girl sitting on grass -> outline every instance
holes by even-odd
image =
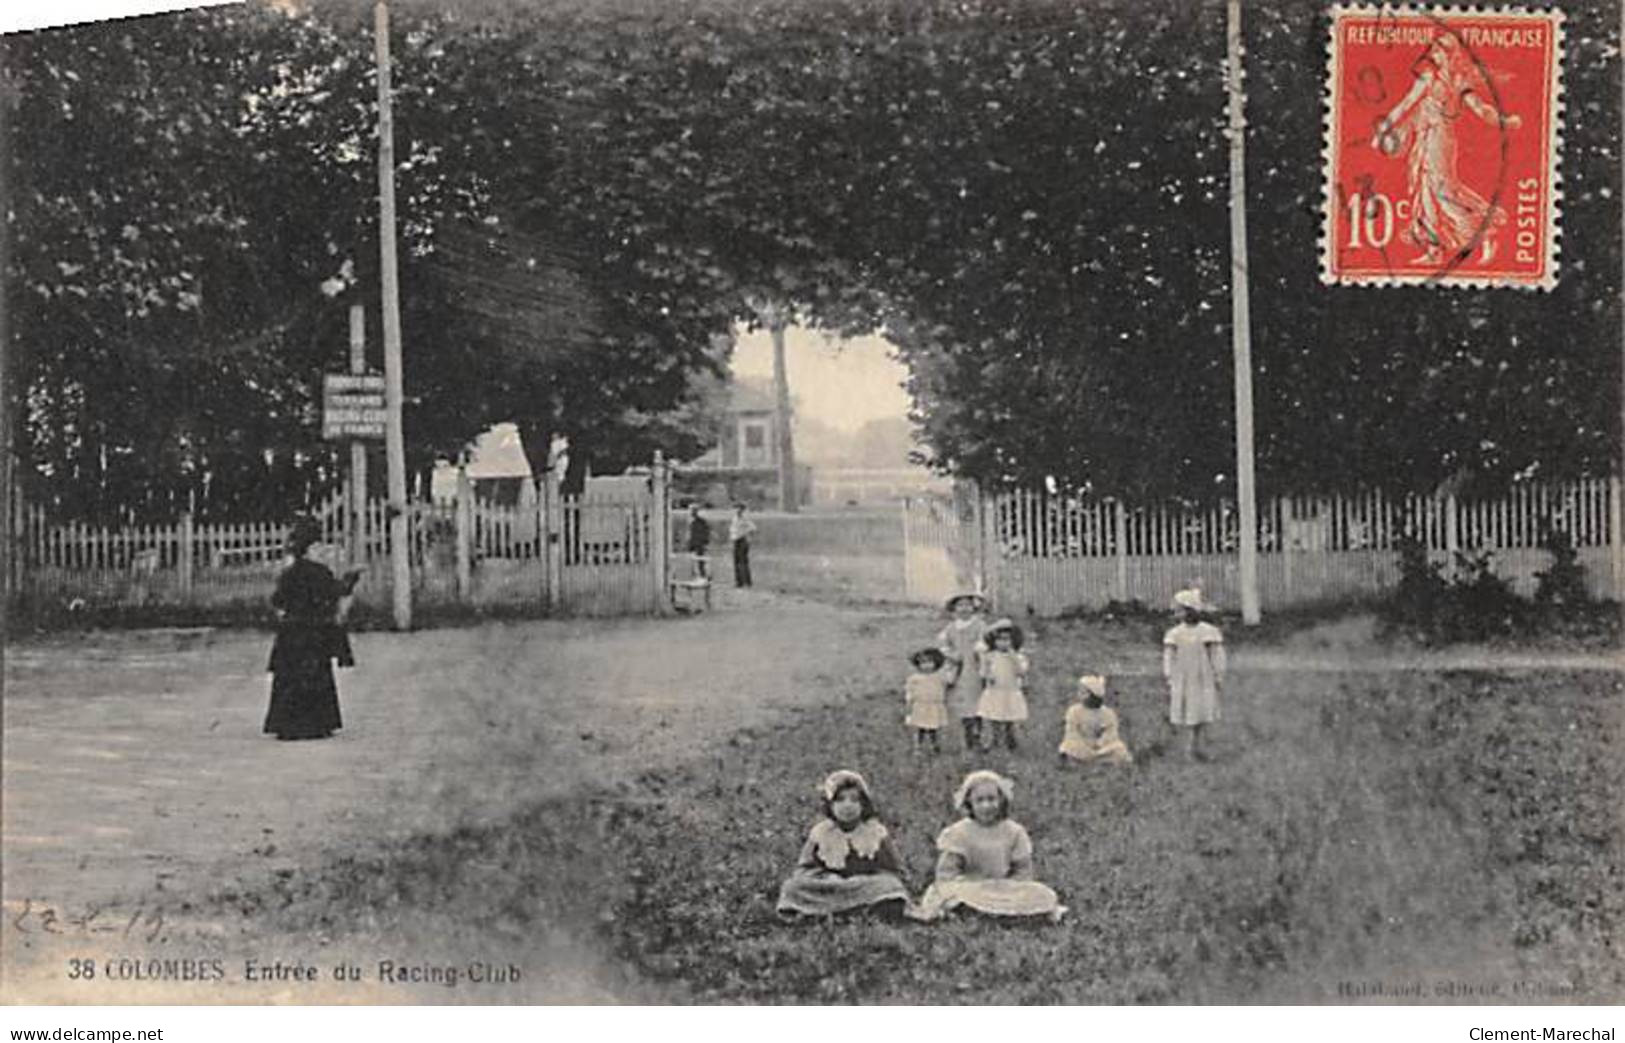
[[[940,752],[940,729],[947,723],[946,690],[950,673],[944,669],[946,658],[938,648],[924,648],[910,656],[915,672],[910,675],[905,683],[906,725],[915,731],[915,752],[923,751],[928,741],[933,754]]]
[[[808,917],[825,917],[854,910],[875,909],[889,915],[900,915],[909,905],[910,895],[901,878],[905,871],[885,827],[880,822],[867,784],[859,773],[840,769],[827,777],[821,788],[823,817],[813,825],[792,876],[782,884],[777,903],[778,916],[789,923]]]
[[[1072,760],[1088,763],[1103,761],[1114,764],[1133,764],[1133,758],[1119,734],[1118,716],[1113,709],[1104,705],[1107,684],[1106,677],[1098,675],[1084,675],[1078,682],[1080,701],[1069,706],[1064,718],[1065,734],[1059,749],[1062,766]]]
[[[1164,635],[1163,674],[1169,690],[1169,722],[1176,728],[1187,728],[1190,736],[1187,751],[1195,760],[1208,760],[1203,741],[1206,726],[1220,718],[1219,698],[1226,667],[1226,658],[1222,634],[1218,627],[1204,620],[1207,607],[1199,589],[1193,587],[1177,592],[1172,601],[1181,621]]]
[[[1013,794],[1013,782],[995,772],[984,770],[968,774],[955,794],[954,805],[964,817],[943,830],[937,838],[939,856],[934,879],[912,916],[930,922],[960,907],[996,917],[1046,917],[1057,923],[1067,911],[1051,888],[1033,879],[1033,847],[1026,829],[1008,817]]]
[[[989,751],[998,744],[1001,737],[1006,747],[1013,751],[1017,746],[1015,725],[1028,718],[1028,708],[1024,693],[1025,678],[1029,669],[1029,658],[1020,651],[1024,640],[1021,629],[1008,619],[1000,619],[989,627],[984,638],[985,649],[980,652],[980,669],[984,687],[977,705],[978,715],[992,726],[984,737],[983,751]]]

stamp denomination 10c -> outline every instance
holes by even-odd
[[[1558,166],[1561,132],[1562,12],[1390,6],[1342,6],[1332,9],[1326,105],[1325,191],[1321,247],[1322,281],[1331,284],[1550,288],[1556,284],[1561,196]]]

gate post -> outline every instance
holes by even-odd
[[[1622,530],[1622,525],[1625,521],[1625,505],[1622,501],[1621,477],[1616,474],[1609,477],[1609,529],[1611,554],[1612,594],[1615,600],[1625,606],[1625,534]]]
[[[910,497],[906,495],[901,498],[903,549],[903,596],[905,602],[912,600],[911,579],[911,560]]]
[[[983,493],[977,485],[977,501],[979,505],[979,523],[978,552],[979,570],[978,579],[979,592],[993,604],[997,606],[1002,569],[1002,549],[999,545],[998,534],[998,494]]]
[[[1114,501],[1114,539],[1116,555],[1117,598],[1125,604],[1131,600],[1129,592],[1128,557],[1126,508],[1122,499],[1117,497]]]
[[[192,513],[189,509],[181,515],[179,530],[178,568],[181,599],[183,604],[190,605],[194,590],[195,534],[195,521]]]
[[[1456,556],[1460,549],[1458,529],[1458,503],[1453,491],[1446,495],[1444,507],[1445,541],[1445,547],[1450,557],[1450,566],[1454,568]]]
[[[1294,542],[1291,537],[1289,521],[1290,517],[1288,502],[1278,495],[1273,502],[1273,530],[1278,548],[1282,556],[1283,568],[1283,581],[1285,604],[1289,606],[1294,603],[1294,593],[1293,562]]]
[[[457,475],[455,509],[455,548],[456,592],[459,603],[466,604],[471,601],[472,589],[473,489],[468,474],[466,464],[459,464]]]
[[[540,501],[540,525],[546,576],[544,598],[549,615],[557,612],[562,606],[563,549],[561,539],[563,528],[563,517],[558,472],[551,467],[544,473]]]
[[[654,456],[652,471],[651,527],[653,536],[651,562],[654,584],[654,609],[658,615],[669,615],[674,612],[670,596],[671,520],[669,506],[669,466],[664,459],[662,451],[657,449]]]

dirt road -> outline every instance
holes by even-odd
[[[13,989],[61,986],[62,945],[78,940],[100,947],[139,938],[152,925],[140,918],[144,898],[203,895],[226,880],[267,880],[386,840],[501,819],[521,806],[585,786],[610,784],[699,754],[708,745],[793,706],[825,703],[874,685],[872,658],[890,659],[904,634],[929,630],[930,619],[847,612],[809,601],[727,590],[713,613],[672,619],[498,623],[405,635],[355,634],[358,668],[340,674],[345,729],[331,742],[277,743],[259,733],[267,694],[266,634],[144,632],[46,640],[13,648],[6,662],[3,808],[5,957]]]

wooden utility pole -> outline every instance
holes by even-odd
[[[387,418],[385,435],[394,623],[398,630],[410,629],[412,615],[409,528],[402,421],[403,394],[402,343],[397,260],[393,133],[390,68],[389,18],[386,0],[378,0],[375,7],[375,37],[379,115],[378,171],[380,206],[379,228],[385,385]]]
[[[368,486],[366,446],[364,440],[357,438],[350,441],[350,502],[347,506],[349,513],[349,559],[351,567],[365,567],[367,554],[366,513]],[[354,375],[364,375],[366,371],[365,340],[365,314],[362,304],[352,304],[349,311],[350,372]]]
[[[1614,596],[1621,610],[1621,640],[1625,643],[1625,532],[1620,531],[1621,523],[1625,521],[1625,504],[1620,503],[1625,496],[1625,282],[1621,284],[1621,357],[1620,404],[1621,433],[1620,454],[1611,483],[1611,520],[1615,531],[1611,532],[1612,574],[1614,581]],[[1625,136],[1625,51],[1616,51],[1617,61],[1621,66],[1621,133]],[[1625,48],[1625,0],[1621,0],[1619,48]],[[1625,193],[1622,193],[1622,209],[1621,238],[1625,243]],[[1621,153],[1622,184],[1625,184],[1625,151]]]
[[[1228,65],[1230,157],[1230,211],[1231,223],[1234,396],[1237,470],[1236,492],[1239,514],[1239,571],[1243,622],[1251,626],[1261,622],[1258,580],[1256,500],[1254,465],[1253,407],[1248,286],[1249,278],[1245,216],[1245,125],[1243,85],[1241,0],[1228,0]]]
[[[781,511],[796,512],[799,506],[792,432],[792,419],[785,347],[785,319],[775,310],[770,326],[773,349],[773,365],[775,396],[775,423],[779,476],[779,507]]]
[[[0,540],[0,641],[0,667],[4,662],[4,646],[9,637],[11,600],[16,582],[13,572],[16,550],[16,506],[13,500],[15,479],[13,430],[16,424],[16,407],[22,396],[16,394],[14,383],[18,371],[11,351],[9,285],[12,133],[10,108],[12,101],[8,49],[4,40],[0,38]]]

